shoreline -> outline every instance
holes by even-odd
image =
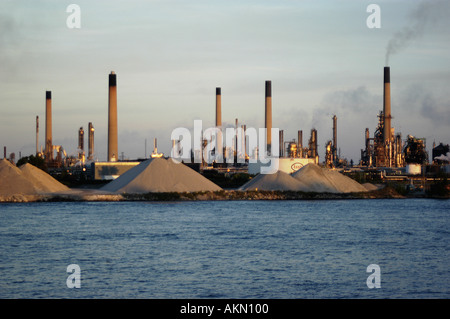
[[[423,193],[402,195],[397,192],[392,188],[387,187],[382,189],[372,191],[356,193],[324,193],[308,192],[286,191],[266,191],[262,190],[254,191],[229,190],[215,191],[213,192],[209,191],[186,193],[169,192],[165,193],[122,194],[109,193],[95,190],[89,190],[75,189],[68,192],[29,195],[23,194],[18,194],[3,196],[0,195],[0,203],[52,202],[115,202],[138,201],[212,201],[265,200],[326,200],[359,199],[399,199],[418,198],[441,199],[449,199],[449,197],[431,196]]]

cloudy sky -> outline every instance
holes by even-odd
[[[134,159],[145,155],[145,139],[150,154],[154,138],[158,139],[159,150],[169,155],[171,131],[177,127],[192,128],[194,119],[202,119],[204,129],[213,126],[215,118],[215,87],[222,87],[222,120],[232,126],[236,118],[248,127],[264,127],[264,82],[272,80],[273,112],[273,126],[284,130],[285,140],[296,139],[298,130],[303,130],[304,144],[309,138],[312,127],[318,130],[319,154],[323,162],[326,142],[332,138],[332,116],[336,114],[338,121],[338,145],[342,157],[359,162],[360,149],[364,147],[364,131],[367,126],[372,136],[377,124],[377,115],[382,108],[383,68],[387,62],[391,68],[392,124],[405,140],[408,135],[426,138],[429,152],[434,142],[450,143],[450,19],[450,1],[351,1],[322,0],[318,1],[282,0],[223,0],[83,1],[79,0],[63,1],[0,0],[0,146],[6,146],[9,153],[29,155],[35,152],[35,117],[40,117],[40,144],[44,145],[45,90],[53,91],[53,143],[64,147],[69,154],[76,154],[78,129],[82,126],[87,131],[88,122],[94,122],[96,158],[106,161],[108,74],[114,69],[118,80],[119,151],[126,158]],[[81,12],[81,29],[68,29],[66,8],[73,3],[79,5]],[[366,10],[370,3],[377,3],[381,10],[381,28],[368,28],[366,22],[370,14]],[[386,52],[391,53],[386,63]]]

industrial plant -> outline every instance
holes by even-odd
[[[449,163],[446,157],[450,147],[441,143],[437,146],[433,145],[433,153],[430,161],[426,148],[426,139],[409,135],[403,140],[400,132],[396,132],[393,126],[391,113],[390,66],[385,66],[383,76],[383,107],[378,116],[378,124],[371,137],[369,127],[362,133],[364,144],[359,163],[350,163],[344,158],[340,158],[338,146],[338,114],[334,114],[330,120],[332,135],[324,147],[325,156],[322,160],[319,158],[318,133],[314,127],[310,129],[309,139],[304,144],[303,129],[297,131],[297,139],[285,141],[285,130],[279,128],[279,136],[272,136],[272,81],[265,81],[265,95],[264,126],[266,130],[267,154],[276,154],[273,148],[274,144],[278,145],[279,171],[291,174],[308,164],[313,163],[351,175],[357,173],[386,180],[403,180],[424,185],[428,175],[442,172],[449,174]],[[85,131],[82,125],[78,131],[78,146],[76,156],[68,156],[62,145],[54,145],[52,137],[52,91],[45,91],[45,137],[44,150],[39,144],[39,116],[36,116],[36,157],[42,158],[49,173],[55,176],[65,173],[83,177],[85,181],[105,181],[114,180],[133,167],[140,164],[145,159],[127,160],[119,160],[117,97],[117,76],[113,70],[108,76],[107,157],[105,161],[100,161],[95,157],[94,138],[94,126],[92,122],[88,122],[87,130],[88,146],[85,154]],[[244,173],[251,175],[257,175],[265,164],[259,161],[259,148],[251,149],[247,139],[247,126],[240,124],[235,118],[235,129],[243,130],[238,141],[237,134],[232,146],[224,144],[222,133],[222,87],[215,87],[215,125],[219,132],[214,149],[211,152],[215,160],[209,163],[205,157],[201,163],[185,163],[200,173],[211,171],[225,174]],[[164,154],[158,152],[156,139],[154,139],[153,151],[149,157],[164,157]],[[201,155],[209,141],[203,138],[200,144],[202,146]],[[221,159],[228,158],[232,154],[235,160],[231,163]],[[180,141],[172,140],[171,145],[175,148]],[[10,160],[15,161],[15,154],[11,153]],[[3,154],[6,159],[6,146]],[[275,137],[279,143],[273,143]]]

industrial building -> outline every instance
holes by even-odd
[[[115,179],[132,167],[139,164],[141,160],[129,161],[119,161],[118,150],[117,76],[113,70],[108,76],[108,108],[107,157],[105,162],[100,161],[95,157],[94,140],[94,127],[92,122],[88,122],[88,149],[86,157],[84,142],[84,130],[82,125],[78,131],[78,141],[77,156],[68,156],[61,145],[53,145],[52,132],[52,91],[45,91],[45,137],[44,150],[39,150],[39,116],[36,116],[36,155],[43,157],[49,169],[60,169],[66,167],[78,167],[91,173],[91,179],[102,180]],[[378,116],[378,124],[371,138],[368,127],[364,133],[365,148],[361,150],[361,157],[359,169],[364,169],[390,171],[397,169],[403,173],[412,174],[418,174],[423,170],[419,168],[428,162],[425,139],[409,135],[404,142],[400,133],[396,133],[392,125],[390,84],[391,80],[390,67],[385,66],[383,76],[383,107]],[[215,126],[218,130],[217,142],[216,147],[210,152],[214,156],[215,162],[209,164],[204,157],[201,164],[190,165],[199,171],[213,169],[224,172],[245,172],[251,174],[256,174],[260,172],[262,166],[268,166],[260,161],[259,148],[251,149],[247,140],[247,127],[235,120],[235,128],[237,132],[239,127],[243,133],[236,136],[232,146],[228,145],[224,148],[222,132],[222,87],[215,87]],[[272,156],[274,145],[278,145],[278,169],[287,173],[292,173],[309,163],[319,164],[318,133],[315,128],[310,129],[310,138],[304,144],[303,137],[303,130],[297,130],[297,139],[285,141],[285,130],[280,128],[278,137],[272,136],[272,81],[265,81],[264,126],[266,130],[266,151],[268,156]],[[325,156],[323,160],[323,166],[330,168],[343,168],[346,164],[345,159],[341,159],[338,151],[337,114],[332,116],[332,137],[325,145]],[[432,161],[436,164],[446,162],[433,159],[448,154],[448,145],[441,144],[433,149]],[[150,157],[161,157],[165,155],[158,152],[156,139],[154,139],[154,147]],[[229,163],[224,160],[234,154],[234,162]],[[208,140],[203,140],[201,154],[208,144]],[[172,145],[176,145],[177,141],[172,141]]]
[[[426,150],[426,140],[423,138],[417,138],[409,135],[404,144],[400,133],[395,134],[395,130],[391,125],[392,115],[391,117],[390,67],[385,66],[384,71],[383,110],[378,114],[378,125],[375,130],[373,138],[371,138],[367,127],[365,131],[365,149],[361,149],[361,159],[360,164],[365,167],[386,168],[407,168],[403,171],[408,174],[419,174],[421,166],[427,163],[428,157]]]
[[[366,127],[365,134],[365,149],[361,151],[361,165],[369,167],[404,167],[404,163],[403,147],[401,138],[401,134],[395,135],[395,131],[391,124],[392,117],[391,112],[390,70],[390,67],[386,66],[384,69],[383,104],[383,109],[378,116],[378,125],[375,130],[373,138],[370,138],[369,129]]]

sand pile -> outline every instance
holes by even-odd
[[[35,194],[36,190],[33,183],[25,177],[20,169],[15,166],[5,159],[1,159],[0,162],[0,195],[5,196],[13,195],[17,194],[24,195],[28,195]]]
[[[44,193],[61,192],[70,190],[69,188],[55,179],[53,177],[42,170],[28,163],[27,163],[19,167],[25,177],[32,182],[35,188],[38,193]]]
[[[239,188],[239,190],[245,190],[243,191],[252,190],[264,190],[271,191],[275,190],[282,191],[306,191],[307,187],[303,182],[294,178],[290,175],[282,171],[278,171],[273,174],[260,174],[255,177],[251,180]]]
[[[325,168],[322,168],[315,164],[310,163],[303,167],[299,170],[292,174],[293,177],[307,185],[309,191],[314,192],[342,193],[359,192],[368,192],[367,188],[350,178],[336,171]]]
[[[239,188],[239,190],[250,190],[289,191],[318,192],[319,193],[340,193],[363,192],[367,192],[369,189],[350,178],[336,171],[319,167],[318,165],[310,163],[303,167],[299,170],[290,175],[281,171],[273,174],[260,174]]]
[[[4,159],[0,161],[0,195],[6,196],[17,195],[32,195],[45,194],[69,190],[69,188],[62,184],[45,172],[38,168],[30,164],[24,164],[19,168],[15,166],[8,161]]]
[[[168,192],[187,192],[210,191],[216,191],[223,190],[218,186],[210,181],[194,170],[181,163],[177,164],[170,159],[158,158],[153,158],[143,162],[136,166],[130,169],[113,181],[101,188],[101,190],[117,193],[131,193]]]

